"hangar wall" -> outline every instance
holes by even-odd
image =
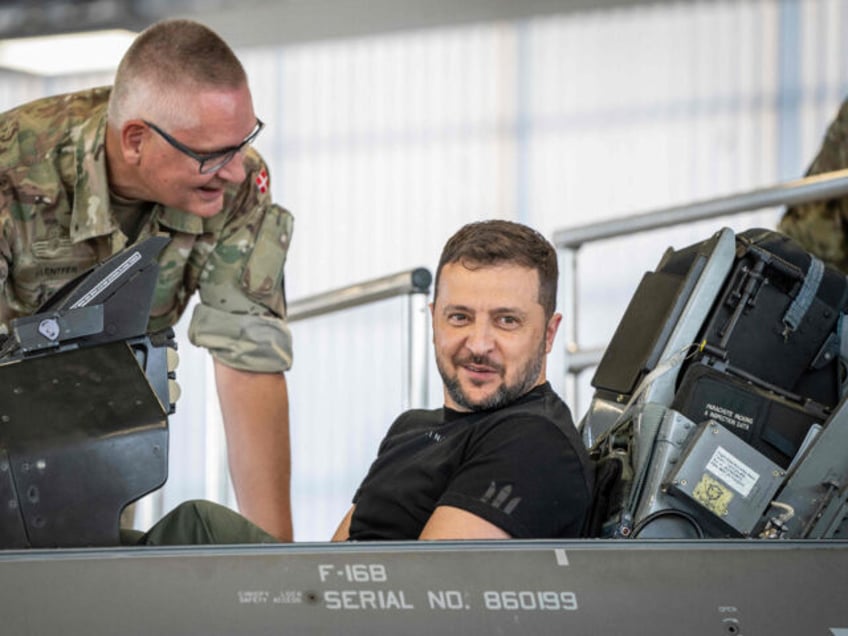
[[[250,77],[258,115],[269,124],[256,144],[271,166],[273,197],[296,214],[295,235],[287,266],[286,289],[290,300],[421,265],[434,269],[442,242],[464,222],[493,217],[521,220],[551,237],[557,229],[761,187],[801,176],[848,87],[848,46],[839,35],[848,32],[848,7],[837,0],[748,0],[647,5],[258,47],[237,47]],[[403,301],[394,300],[294,324],[295,364],[289,376],[294,466],[293,491],[296,539],[328,539],[373,456],[381,436],[402,405],[399,369],[403,359]],[[587,344],[603,344],[610,336],[643,271],[652,268],[667,245],[681,246],[704,238],[719,227],[774,226],[780,211],[767,211],[586,247],[581,256],[579,338]],[[181,402],[173,419],[170,482],[151,508],[153,516],[187,498],[208,497],[235,505],[221,474],[222,435],[208,356],[187,344],[181,323]],[[40,79],[4,73],[0,78],[0,109],[31,98],[111,81],[108,74]],[[555,387],[562,389],[561,355],[552,355],[548,374]],[[441,404],[440,382],[431,363],[430,404]]]

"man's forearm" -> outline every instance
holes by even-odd
[[[282,541],[292,541],[293,536],[290,491],[291,467],[287,386],[284,374],[253,373],[234,369],[215,360],[216,379],[226,434],[230,472],[240,511],[251,521]]]
[[[422,540],[509,539],[510,535],[502,529],[481,517],[462,509],[450,506],[443,505],[437,507],[425,525],[419,537]]]
[[[332,541],[347,541],[349,538],[351,519],[355,509],[355,505],[350,508],[340,523],[332,538]]]

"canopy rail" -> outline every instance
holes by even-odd
[[[408,296],[407,312],[405,316],[406,342],[406,358],[404,408],[425,408],[428,401],[428,314],[427,307],[432,276],[428,269],[420,267],[414,269],[369,280],[292,301],[287,307],[287,319],[290,323],[328,314],[400,296]]]

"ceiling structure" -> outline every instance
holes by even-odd
[[[178,16],[199,19],[217,31],[235,47],[290,43],[367,35],[376,33],[468,23],[523,18],[538,15],[607,9],[642,4],[656,4],[670,0],[309,0],[118,0],[0,0],[0,40],[21,37],[115,28],[124,28],[136,31],[159,19]]]

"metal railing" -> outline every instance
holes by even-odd
[[[581,347],[578,341],[578,294],[577,283],[579,250],[585,244],[688,223],[771,207],[796,204],[848,195],[848,169],[846,169],[782,183],[769,187],[702,201],[555,231],[553,241],[560,254],[561,282],[560,305],[563,309],[563,331],[567,340],[565,350],[565,383],[567,399],[574,409],[578,409],[577,376],[580,372],[599,363],[605,347]]]
[[[402,400],[405,410],[411,408],[426,408],[428,404],[428,371],[429,321],[428,302],[432,275],[425,267],[411,270],[366,281],[293,301],[287,306],[287,319],[290,323],[404,295],[409,297],[405,314],[406,338],[404,393]],[[205,442],[207,465],[204,498],[223,503],[230,499],[230,483],[223,427],[214,426],[209,429]],[[164,514],[163,493],[161,489],[139,500],[133,513],[135,527],[148,528]]]
[[[366,281],[296,300],[288,304],[287,319],[290,323],[400,296],[408,295],[408,304],[405,318],[406,326],[406,364],[404,384],[405,390],[403,398],[404,408],[426,408],[428,401],[428,314],[427,308],[432,275],[426,267],[406,271]]]

